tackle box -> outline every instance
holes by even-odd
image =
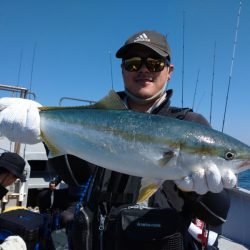
[[[18,235],[23,238],[27,246],[27,250],[32,250],[36,249],[36,246],[39,245],[40,233],[41,232],[44,221],[44,219],[43,215],[24,209],[16,209],[18,210],[13,210],[0,214],[0,233],[5,233],[9,235]]]

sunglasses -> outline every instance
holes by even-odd
[[[146,65],[147,69],[151,72],[159,72],[163,70],[165,66],[169,66],[170,64],[169,60],[165,58],[153,58],[149,57],[145,58],[139,57],[130,57],[132,58],[123,59],[123,64],[126,70],[130,72],[135,72],[139,70],[141,68],[142,64]]]

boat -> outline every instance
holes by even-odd
[[[0,137],[0,153],[6,151],[10,151],[18,153],[25,159],[27,163],[25,167],[27,181],[23,183],[19,181],[9,187],[9,192],[6,196],[0,203],[0,212],[5,212],[3,211],[14,206],[32,209],[36,208],[36,197],[39,191],[44,188],[47,188],[51,179],[55,174],[53,169],[51,169],[47,163],[48,160],[44,146],[42,142],[32,145],[27,145],[11,142],[4,137]],[[250,249],[250,235],[249,231],[250,219],[250,191],[240,187],[236,187],[229,190],[231,200],[231,204],[227,220],[223,225],[221,234],[219,240],[219,249],[224,250],[237,250]],[[26,98],[29,93],[28,89],[0,84],[0,91],[8,91],[18,93],[19,97]],[[55,238],[59,247],[58,249],[68,249],[61,246],[66,245],[67,241],[65,232],[61,231]],[[73,100],[86,102],[90,103],[92,101],[70,98]],[[60,98],[59,106],[63,100],[68,98]]]
[[[249,230],[250,220],[250,191],[246,189],[238,187],[229,190],[231,199],[231,203],[227,220],[223,225],[222,230],[222,235],[220,236],[219,243],[220,249],[225,250],[237,250],[250,249],[250,234]]]

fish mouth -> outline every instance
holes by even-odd
[[[245,168],[249,166],[250,166],[250,159],[246,159],[248,160],[242,162],[238,167],[238,170],[242,170],[240,169]]]

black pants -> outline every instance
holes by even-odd
[[[57,189],[53,191],[46,189],[40,192],[38,196],[38,204],[40,213],[46,214],[50,221],[48,225],[45,225],[47,231],[48,227],[50,232],[59,228],[66,228],[66,232],[68,237],[68,249],[72,250],[72,234],[71,234],[74,217],[76,206],[79,201],[80,197],[74,197],[71,195],[69,195],[69,191],[67,187],[66,189]],[[44,239],[43,243],[42,250],[55,250],[50,234],[45,233],[43,239]],[[55,214],[59,216],[59,221],[57,227],[54,220]]]
[[[38,196],[38,204],[40,213],[47,213],[50,209],[53,213],[53,211],[60,211],[61,222],[63,227],[67,225],[68,223],[72,222],[74,218],[74,214],[76,205],[79,200],[79,198],[77,197],[73,197],[68,194],[68,190],[67,188],[65,189],[60,189],[52,191],[48,189],[41,191],[39,195]]]

